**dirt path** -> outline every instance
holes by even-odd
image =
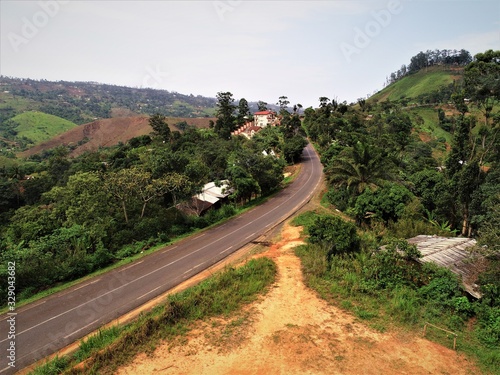
[[[300,243],[300,229],[285,225],[280,242],[271,246],[266,253],[259,255],[273,258],[278,266],[278,279],[272,289],[260,300],[229,319],[214,319],[199,324],[188,336],[174,343],[165,343],[159,346],[152,355],[141,354],[129,365],[120,369],[117,374],[197,374],[215,375],[228,374],[333,374],[356,375],[446,374],[453,375],[479,374],[474,365],[454,351],[420,338],[393,333],[379,333],[368,328],[349,314],[326,303],[303,285],[299,260],[293,253],[293,247]]]

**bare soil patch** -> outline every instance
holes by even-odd
[[[281,234],[281,240],[271,245],[265,252],[258,255],[272,258],[278,264],[278,279],[269,292],[259,300],[231,317],[211,319],[197,324],[188,335],[173,342],[164,342],[151,354],[139,354],[130,365],[119,368],[118,374],[218,374],[343,374],[347,375],[372,374],[396,375],[407,374],[415,375],[426,374],[481,374],[468,359],[452,350],[410,334],[398,332],[380,333],[369,328],[350,314],[325,302],[303,284],[300,261],[292,249],[301,243],[300,228],[285,225]]]
[[[78,126],[45,142],[41,143],[17,155],[20,157],[28,157],[61,145],[78,146],[71,152],[71,156],[75,157],[82,154],[86,151],[95,151],[102,147],[107,147],[116,145],[121,142],[125,143],[132,138],[149,134],[153,131],[149,124],[149,116],[134,116],[130,117],[117,117],[106,119],[102,119]],[[183,121],[198,128],[208,128],[211,118],[189,118],[167,117],[166,121],[172,131],[179,130],[173,125]]]

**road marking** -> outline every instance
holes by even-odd
[[[73,292],[80,289],[95,283],[99,281],[100,280],[102,279],[100,278],[84,285],[82,285],[68,292]]]
[[[143,262],[145,260],[142,260],[138,262],[135,262],[132,264],[122,269],[117,270],[119,271],[124,271],[137,265]]]
[[[20,314],[35,307],[37,307],[47,302],[48,301],[44,300],[38,303],[34,303],[33,305],[28,305],[17,309],[16,313]],[[9,317],[10,316],[6,316],[6,317],[0,320],[1,321],[7,320]],[[0,341],[0,342],[4,342],[2,341]]]
[[[256,232],[253,233],[245,238],[245,240],[246,240],[254,236],[255,234],[256,236]]]
[[[158,286],[158,287],[150,291],[149,292],[142,295],[135,300],[138,300],[147,295],[152,293],[162,287],[160,286]]]
[[[172,246],[174,247],[169,247],[161,252],[161,254],[163,254],[175,249],[176,248],[179,246]]]
[[[98,321],[98,319],[95,320],[91,323],[81,328],[76,331],[75,331],[70,334],[67,334],[69,335],[63,337],[64,339],[68,338],[73,335],[80,331],[81,331],[90,326]]]
[[[203,262],[191,268],[183,273],[183,275],[184,275],[197,268],[204,264],[206,262]]]
[[[219,253],[220,254],[222,254],[234,248],[233,247],[232,245],[231,247],[230,247]]]

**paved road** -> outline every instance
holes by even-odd
[[[208,268],[255,239],[294,213],[310,199],[318,186],[322,175],[322,167],[312,147],[308,145],[304,151],[301,173],[292,184],[265,203],[244,214],[208,231],[160,250],[135,262],[91,279],[59,293],[15,310],[16,315],[3,314],[0,318],[0,374],[12,374],[76,341],[91,332],[138,307],[159,295],[169,290],[185,280]],[[13,340],[8,339],[9,332],[15,333],[15,369],[9,366],[9,349]]]

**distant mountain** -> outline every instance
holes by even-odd
[[[0,76],[0,147],[9,149],[14,145],[18,149],[26,148],[60,134],[72,127],[68,124],[81,125],[104,119],[146,116],[159,113],[168,117],[183,118],[213,118],[216,110],[216,98],[181,94],[176,92],[146,88],[135,88],[90,82],[74,82],[25,79]],[[250,111],[257,111],[257,102],[249,102]],[[53,121],[47,121],[49,115]],[[66,126],[60,125],[66,120]],[[37,120],[28,121],[29,117]],[[277,106],[270,105],[274,110]],[[17,131],[22,128],[22,132]]]
[[[27,110],[36,110],[61,117],[77,124],[82,124],[101,118],[120,117],[124,114],[132,116],[136,115],[160,113],[167,116],[182,117],[211,117],[214,113],[217,99],[203,97],[147,88],[135,88],[90,82],[70,82],[62,81],[54,82],[43,80],[22,79],[0,76],[0,121]]]

